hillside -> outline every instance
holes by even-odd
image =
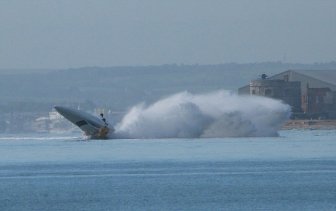
[[[173,65],[151,66],[129,67],[89,67],[72,69],[48,71],[44,73],[39,72],[14,74],[4,74],[0,75],[0,94],[2,110],[6,107],[12,107],[13,103],[25,103],[26,106],[17,106],[17,110],[24,109],[30,106],[37,109],[40,105],[43,109],[50,109],[50,105],[59,104],[75,104],[81,102],[89,106],[107,106],[115,110],[124,110],[133,105],[140,102],[151,102],[176,92],[187,91],[195,93],[206,92],[221,89],[237,90],[235,89],[246,84],[252,79],[256,78],[263,73],[270,75],[289,69],[300,69],[321,70],[328,71],[334,75],[336,68],[336,63],[316,64],[307,65],[305,64],[286,64],[278,62],[271,62],[267,63],[247,64],[192,65]],[[31,106],[32,102],[35,106]]]

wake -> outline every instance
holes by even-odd
[[[284,122],[288,120],[291,112],[290,106],[285,104],[280,101],[268,98],[255,96],[239,96],[228,91],[223,90],[210,93],[195,95],[188,92],[181,92],[156,102],[150,105],[140,104],[133,107],[115,127],[116,130],[112,138],[173,138],[226,137],[253,137],[274,136],[278,135],[277,131],[280,129]]]

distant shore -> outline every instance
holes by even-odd
[[[319,130],[317,129],[326,130],[331,130],[336,129],[336,120],[290,120],[281,128],[285,130],[292,129],[314,129]]]

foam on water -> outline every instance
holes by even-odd
[[[268,98],[253,96],[239,96],[228,91],[223,90],[205,94],[195,95],[188,92],[181,92],[161,100],[150,105],[140,104],[131,108],[119,124],[115,126],[116,130],[112,138],[186,138],[209,137],[245,137],[278,136],[277,132],[283,123],[288,120],[291,112],[290,106],[285,104],[280,101]]]

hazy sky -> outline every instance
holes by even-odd
[[[336,60],[336,0],[132,0],[20,0],[0,0],[0,68],[63,68],[87,66],[144,65],[169,64],[173,63],[182,64],[210,64],[230,62],[246,62],[279,61],[310,63]]]

